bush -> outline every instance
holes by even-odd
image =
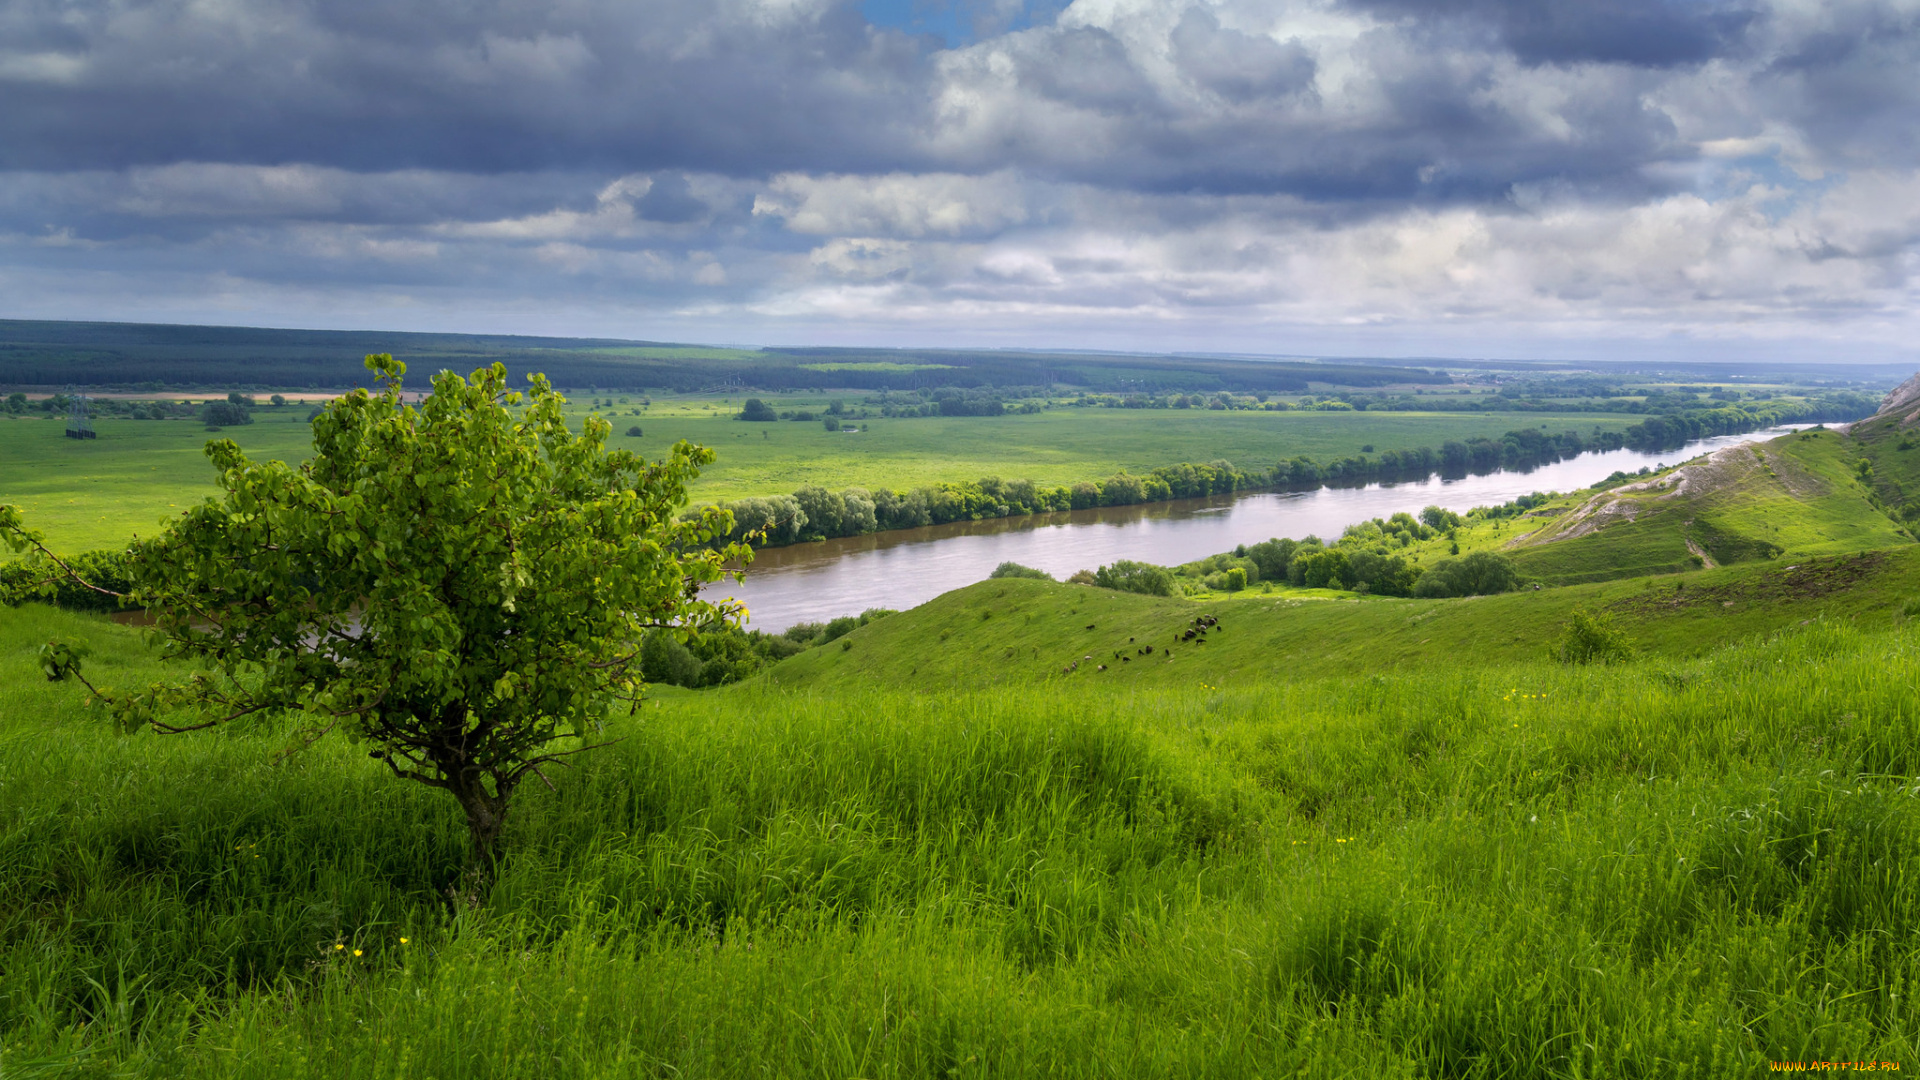
[[[738,415],[738,419],[745,421],[762,422],[776,421],[779,417],[775,410],[759,398],[748,398],[745,402],[741,411]]]
[[[229,401],[206,402],[201,411],[201,417],[208,427],[220,427],[246,425],[253,422],[250,412],[245,405]]]
[[[627,437],[632,437],[637,438],[643,436],[643,431],[640,425],[633,425],[628,428],[625,433]]]
[[[1108,566],[1101,567],[1093,573],[1093,584],[1105,588],[1148,595],[1163,596],[1174,596],[1174,576],[1169,569],[1151,564],[1129,560],[1119,560]]]
[[[1001,562],[989,575],[990,578],[1020,578],[1053,581],[1053,576],[1044,571],[1029,567],[1011,561]]]
[[[1462,558],[1440,561],[1420,577],[1412,592],[1417,597],[1456,597],[1494,594],[1513,590],[1520,582],[1509,558],[1490,552],[1474,552]]]
[[[1086,585],[1097,585],[1098,583],[1095,573],[1086,569],[1082,569],[1077,571],[1067,579],[1067,583]]]
[[[1247,574],[1244,568],[1235,566],[1225,572],[1225,591],[1234,592],[1244,590],[1247,584]]]
[[[824,418],[823,423],[825,430],[832,432],[838,432],[841,428],[841,421],[836,417],[830,415]]]
[[[1550,651],[1555,659],[1568,664],[1613,663],[1632,659],[1637,651],[1626,633],[1608,612],[1591,613],[1583,609],[1576,609],[1566,624],[1559,642]]]
[[[119,597],[84,587],[67,574],[56,572],[54,568],[25,561],[0,563],[0,603],[15,605],[32,600],[41,600],[69,610],[102,612],[117,610],[124,606]],[[128,556],[124,550],[98,550],[79,554],[66,560],[80,578],[104,589],[119,593],[130,593],[134,586]]]

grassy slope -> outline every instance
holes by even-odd
[[[1680,668],[1423,665],[1340,679],[1223,687],[1030,686],[965,694],[727,692],[681,697],[612,729],[626,739],[522,798],[508,833],[514,856],[486,908],[450,918],[440,891],[458,871],[459,819],[449,799],[389,779],[355,747],[335,740],[277,765],[291,734],[267,724],[175,739],[114,735],[67,688],[34,681],[30,648],[51,633],[91,637],[109,679],[140,677],[148,666],[132,635],[95,621],[30,608],[0,616],[0,1067],[9,1075],[162,1075],[182,1077],[1079,1076],[1751,1075],[1772,1059],[1914,1059],[1920,809],[1906,778],[1920,773],[1920,714],[1910,689],[1916,638],[1819,624]]]
[[[1485,523],[1459,532],[1461,551],[1490,550],[1511,555],[1523,574],[1550,583],[1565,584],[1674,573],[1693,568],[1695,548],[1719,566],[1774,556],[1789,559],[1902,546],[1912,543],[1896,523],[1869,502],[1869,487],[1856,476],[1860,447],[1839,432],[1819,431],[1787,436],[1765,443],[1756,458],[1731,457],[1718,475],[1678,496],[1665,489],[1602,492],[1598,502],[1634,503],[1638,513],[1632,520],[1618,519],[1587,535],[1552,540],[1596,497],[1585,491],[1562,496],[1518,519]],[[1445,556],[1445,540],[1418,545],[1409,553],[1427,562]]]
[[[1231,685],[1437,663],[1513,663],[1541,659],[1574,607],[1616,611],[1638,643],[1659,656],[1687,657],[1820,615],[1887,626],[1920,589],[1920,548],[1907,548],[1864,556],[1738,566],[1651,579],[1569,587],[1460,600],[1308,599],[1250,591],[1231,601],[1199,605],[1087,587],[1025,580],[991,580],[949,593],[918,608],[868,625],[834,644],[786,660],[764,676],[784,687],[926,686],[946,688],[1070,681],[1135,685]],[[1221,625],[1203,645],[1175,644],[1175,635],[1203,611],[1218,615]],[[1090,655],[1071,676],[1061,669]],[[1151,642],[1152,655],[1134,653]]]
[[[1380,450],[1427,445],[1476,434],[1497,436],[1520,422],[1550,422],[1554,429],[1622,428],[1634,419],[1585,415],[1564,418],[1366,413],[1262,413],[1197,410],[1059,410],[1034,416],[876,420],[860,435],[829,433],[818,423],[752,424],[726,419],[739,405],[716,401],[662,398],[642,416],[627,415],[635,406],[604,409],[614,426],[613,445],[656,456],[681,437],[714,447],[721,457],[693,487],[698,501],[784,493],[806,484],[899,488],[992,475],[1058,484],[1177,462],[1225,458],[1250,467],[1301,454],[1324,460],[1356,454],[1369,442]],[[208,438],[230,437],[256,457],[300,461],[311,454],[306,406],[255,410],[256,423],[212,435],[191,421],[98,420],[99,439],[82,443],[64,438],[58,420],[0,420],[0,501],[22,504],[30,523],[46,531],[56,549],[75,551],[114,546],[136,532],[149,533],[164,514],[213,492],[214,473],[201,452]],[[625,437],[631,425],[643,426],[644,438]]]
[[[1916,427],[1904,423],[1904,417],[1913,410],[1907,409],[1899,413],[1853,424],[1848,432],[1853,444],[1873,466],[1872,486],[1884,503],[1897,509],[1908,508],[1920,499],[1920,439],[1916,439]]]

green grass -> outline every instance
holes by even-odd
[[[1615,611],[1637,644],[1656,656],[1683,659],[1819,617],[1881,628],[1904,622],[1906,605],[1920,593],[1920,547],[1894,551],[1723,568],[1676,575],[1455,600],[1424,600],[1330,594],[1323,590],[1249,590],[1207,603],[1149,597],[1092,587],[1019,579],[994,579],[968,586],[784,661],[762,676],[784,687],[839,691],[872,684],[974,687],[1047,685],[1238,686],[1406,666],[1524,663],[1542,659],[1574,608]],[[1217,615],[1221,625],[1200,644],[1175,640],[1203,612]]]
[[[514,854],[486,907],[451,914],[441,899],[464,841],[452,802],[390,779],[352,745],[332,742],[280,764],[289,734],[266,723],[199,738],[114,734],[65,687],[32,682],[31,646],[52,632],[92,638],[117,679],[151,666],[133,635],[92,620],[22,608],[0,620],[0,1069],[9,1075],[236,1077],[1015,1076],[1446,1076],[1751,1075],[1772,1059],[1913,1060],[1920,860],[1920,708],[1910,690],[1915,634],[1818,623],[1688,662],[1587,670],[1545,664],[1384,666],[1349,678],[1209,687],[1008,687],[965,694],[862,690],[800,694],[759,687],[676,697],[615,728],[625,739],[521,802],[508,832]]]
[[[682,438],[715,448],[720,457],[692,487],[696,502],[785,493],[805,485],[903,488],[996,475],[1058,485],[1184,461],[1231,460],[1245,468],[1303,454],[1323,460],[1354,455],[1369,443],[1381,451],[1426,445],[1479,434],[1496,437],[1519,422],[1547,423],[1554,429],[1624,428],[1636,418],[1583,415],[1556,417],[1425,414],[1216,412],[1205,410],[1060,409],[1024,416],[859,420],[860,434],[828,432],[821,423],[736,421],[739,399],[657,398],[645,410],[633,394],[630,403],[600,410],[614,425],[611,443],[655,458]],[[151,534],[160,518],[213,492],[215,475],[201,451],[208,438],[230,437],[256,457],[300,461],[311,455],[306,406],[255,410],[256,423],[211,434],[196,422],[99,420],[97,441],[68,441],[58,420],[0,420],[0,501],[21,504],[30,525],[46,531],[55,550],[78,551],[120,545],[135,533]],[[822,408],[828,398],[780,397],[779,408]],[[640,439],[622,434],[633,424],[643,427]],[[593,410],[581,403],[576,418]]]
[[[0,501],[20,505],[30,526],[45,531],[56,550],[74,552],[119,546],[136,534],[151,536],[159,530],[159,521],[216,492],[216,472],[202,452],[206,441],[229,437],[255,457],[299,461],[311,456],[311,433],[305,419],[311,407],[256,408],[254,424],[208,432],[200,422],[96,419],[97,440],[67,440],[61,419],[0,419]]]
[[[1523,575],[1550,583],[1569,584],[1678,573],[1704,564],[1723,565],[1767,559],[1792,559],[1905,546],[1913,541],[1897,523],[1873,503],[1873,488],[1856,473],[1862,446],[1833,431],[1813,431],[1771,439],[1753,456],[1728,455],[1725,464],[1678,495],[1671,486],[1641,490],[1580,491],[1559,497],[1517,518],[1480,522],[1457,533],[1462,554],[1485,549],[1510,555]],[[1584,535],[1571,535],[1569,527],[1596,506],[1607,504],[1635,511]],[[1443,538],[1416,545],[1407,553],[1427,563],[1445,556],[1450,542]]]

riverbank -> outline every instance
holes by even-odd
[[[1273,537],[1338,536],[1350,524],[1434,505],[1462,514],[1476,506],[1498,506],[1540,491],[1572,491],[1590,486],[1613,474],[1672,464],[1740,442],[1795,430],[1789,426],[1762,432],[1698,440],[1674,452],[1658,453],[1623,449],[1562,460],[1526,472],[1501,470],[1483,475],[1292,492],[1255,492],[1146,504],[956,522],[760,550],[745,583],[724,583],[725,591],[748,606],[754,627],[770,630],[877,607],[905,609],[985,577],[998,563],[1010,561],[1044,570],[1058,578],[1124,558],[1173,566]]]

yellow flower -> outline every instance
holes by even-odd
[[[353,954],[355,957],[359,957],[363,955],[362,950],[358,949],[353,950]]]
[[[344,950],[345,946],[342,944],[336,944],[334,947],[336,951]]]
[[[409,939],[405,937],[399,938],[399,943],[403,945],[407,944]]]

